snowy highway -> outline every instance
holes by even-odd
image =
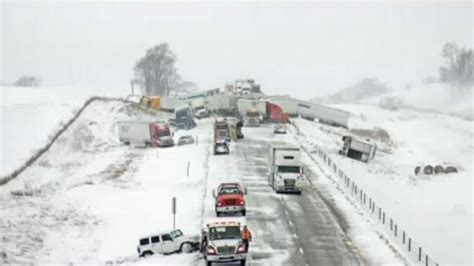
[[[215,217],[212,189],[216,187],[219,182],[240,182],[249,189],[246,199],[248,211],[246,217],[230,217],[245,222],[254,233],[254,240],[251,244],[249,263],[253,265],[355,265],[364,264],[362,259],[351,245],[348,237],[338,221],[341,217],[335,217],[335,213],[330,210],[326,203],[317,192],[309,188],[309,183],[301,195],[289,194],[278,194],[268,185],[267,176],[268,167],[267,162],[269,141],[294,141],[291,135],[274,135],[271,126],[263,126],[259,128],[244,128],[245,139],[236,143],[232,143],[232,153],[227,156],[211,156],[209,165],[208,190],[205,213],[207,218]]]
[[[0,193],[2,213],[0,221],[0,251],[2,263],[33,263],[38,262],[104,264],[109,263],[175,265],[204,265],[201,253],[162,255],[155,255],[148,258],[139,258],[136,249],[139,238],[152,233],[169,231],[173,227],[170,203],[172,197],[177,197],[176,227],[189,235],[199,234],[205,222],[217,219],[214,207],[215,201],[212,191],[222,182],[239,182],[249,190],[246,199],[247,213],[246,217],[234,216],[228,218],[248,225],[253,234],[247,265],[357,265],[405,262],[371,226],[370,222],[331,184],[326,184],[327,179],[307,156],[303,156],[307,178],[301,195],[276,193],[268,184],[268,146],[270,142],[287,142],[298,144],[294,130],[285,135],[274,135],[271,124],[256,128],[244,128],[245,139],[230,143],[230,155],[212,155],[212,131],[213,119],[200,120],[197,128],[187,131],[176,131],[176,138],[182,135],[193,135],[198,140],[195,144],[161,149],[141,149],[119,144],[116,135],[116,121],[144,116],[130,105],[119,102],[97,102],[89,107],[40,160],[29,167],[25,173],[1,188]],[[190,165],[189,177],[186,170],[186,164]]]

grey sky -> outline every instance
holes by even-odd
[[[455,41],[461,46],[472,47],[472,3],[404,3],[400,2],[372,3],[315,2],[311,3],[264,3],[260,2],[222,3],[194,3],[110,2],[59,3],[49,2],[29,3],[2,2],[1,81],[13,81],[21,74],[28,73],[40,76],[45,86],[128,88],[134,63],[150,46],[167,41],[178,57],[178,68],[185,79],[196,82],[201,89],[214,88],[237,78],[253,77],[262,84],[262,89],[270,93],[289,93],[299,97],[313,97],[341,88],[365,77],[376,76],[396,88],[408,82],[416,82],[428,75],[437,75],[441,48],[446,41]]]

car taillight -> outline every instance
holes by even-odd
[[[216,251],[214,247],[211,246],[207,248],[207,254],[216,254]]]
[[[240,205],[244,205],[246,203],[243,201],[244,200],[240,201]]]
[[[222,206],[222,204],[223,203],[219,202],[218,201],[217,206]]]
[[[239,245],[237,249],[237,253],[245,253],[245,246],[243,245]]]

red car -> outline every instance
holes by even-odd
[[[244,195],[248,192],[238,183],[221,183],[216,190],[212,191],[215,198],[215,210],[218,217],[223,213],[241,213],[244,217],[246,214],[245,202]]]

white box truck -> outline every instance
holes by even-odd
[[[269,151],[269,177],[268,182],[276,192],[292,192],[301,193],[303,182],[304,168],[301,162],[301,152],[299,147],[286,144],[270,144]]]
[[[174,145],[173,135],[170,130],[169,125],[161,121],[154,122],[140,121],[123,121],[118,123],[118,133],[120,142],[126,145],[130,145],[144,147],[148,146],[157,147],[169,147]]]
[[[354,159],[367,163],[375,157],[376,149],[376,144],[368,140],[365,141],[356,139],[351,136],[343,136],[342,141],[343,139],[343,148],[338,153],[342,155]]]

